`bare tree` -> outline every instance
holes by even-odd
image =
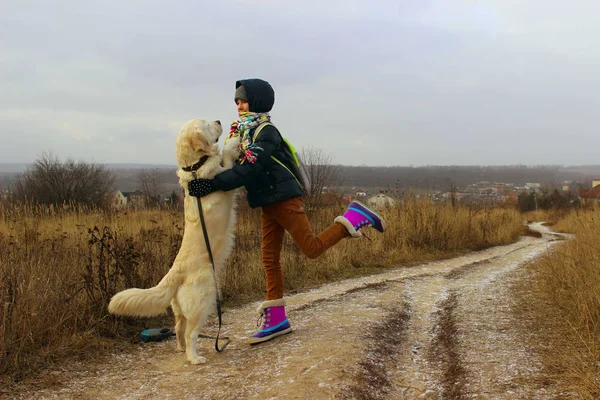
[[[146,202],[146,206],[155,206],[161,203],[165,199],[167,191],[165,185],[165,180],[159,169],[151,169],[149,170],[142,170],[139,175],[138,180],[138,188],[142,193]]]
[[[12,185],[15,198],[19,200],[28,200],[42,204],[57,204],[74,203],[102,207],[108,206],[113,190],[115,176],[106,166],[67,159],[65,162],[61,162],[56,156],[49,152],[45,152],[34,162],[33,166],[17,177]]]
[[[308,212],[325,205],[328,194],[326,193],[331,187],[341,185],[340,165],[332,165],[332,158],[330,154],[324,152],[322,149],[310,146],[301,150],[301,156],[305,169],[306,174],[310,184],[308,189],[304,196],[305,206]]]

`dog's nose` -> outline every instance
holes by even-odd
[[[214,121],[219,125],[221,125],[221,121],[219,120]]]

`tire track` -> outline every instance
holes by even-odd
[[[505,251],[458,265],[446,270],[430,271],[398,279],[389,279],[387,283],[396,282],[401,283],[404,294],[403,308],[410,309],[410,319],[405,321],[402,342],[397,342],[382,353],[373,358],[374,351],[365,350],[352,386],[341,391],[339,399],[407,399],[418,398],[463,399],[494,394],[492,398],[520,399],[532,395],[536,390],[533,384],[515,392],[514,384],[508,386],[508,392],[491,388],[497,382],[510,382],[514,379],[510,368],[499,369],[496,357],[504,359],[508,365],[519,365],[519,369],[524,372],[519,382],[524,382],[535,377],[535,357],[525,351],[515,352],[514,348],[522,338],[518,325],[510,321],[504,306],[509,300],[505,288],[506,284],[527,261],[547,250],[553,240],[545,231],[541,238],[526,238],[520,246],[506,247]],[[487,387],[478,382],[483,377],[489,382]],[[502,338],[494,331],[499,329],[503,334]],[[373,363],[375,358],[386,362]],[[485,325],[491,325],[491,332]],[[399,352],[392,355],[388,351]],[[473,354],[480,355],[473,359]]]
[[[399,308],[390,312],[380,323],[370,328],[363,338],[368,342],[362,360],[358,362],[358,369],[354,377],[355,383],[341,389],[336,398],[341,400],[354,399],[377,400],[385,398],[393,383],[389,369],[398,361],[399,349],[405,341],[411,312],[408,302],[405,299]]]
[[[458,305],[458,293],[453,289],[446,298],[439,303],[439,310],[435,313],[437,322],[432,332],[434,336],[430,350],[429,355],[432,364],[437,364],[438,368],[441,372],[441,385],[443,389],[441,394],[444,399],[461,399],[466,398],[465,387],[466,373],[458,344],[459,337],[458,324],[456,317],[456,309]]]

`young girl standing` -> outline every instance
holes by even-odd
[[[301,178],[294,174],[293,162],[284,148],[285,144],[278,130],[271,122],[270,112],[274,104],[274,90],[268,82],[260,79],[247,79],[236,82],[235,100],[240,118],[231,125],[230,137],[239,137],[242,157],[233,168],[219,174],[211,180],[200,179],[190,182],[189,191],[190,195],[201,197],[218,190],[227,191],[246,186],[248,204],[253,208],[262,207],[262,256],[266,277],[266,299],[257,310],[263,317],[262,327],[247,340],[251,344],[260,343],[290,332],[292,329],[285,312],[284,287],[280,258],[285,230],[289,233],[307,257],[314,259],[346,237],[361,237],[360,228],[371,226],[380,232],[384,232],[384,223],[380,216],[360,202],[352,201],[343,216],[335,218],[334,223],[317,236],[313,234],[303,206]]]

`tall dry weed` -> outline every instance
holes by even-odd
[[[557,311],[557,321],[553,329],[556,333],[555,345],[545,352],[545,360],[549,370],[554,371],[560,384],[565,385],[580,398],[600,398],[600,209],[573,211],[557,221],[553,228],[559,231],[574,233],[574,238],[559,245],[530,266],[538,280],[533,287],[537,295]],[[540,315],[540,324],[544,324],[546,317]]]
[[[128,320],[107,316],[106,309],[108,301],[115,292],[129,286],[152,286],[157,282],[174,258],[181,239],[180,217],[165,211],[142,211],[130,213],[105,213],[84,209],[44,207],[18,204],[0,207],[0,324],[0,374],[9,374],[17,378],[61,358],[89,353],[105,343],[100,337],[126,337],[157,320]]]
[[[146,319],[128,319],[106,315],[107,303],[113,294],[128,287],[150,287],[156,284],[170,267],[179,247],[183,230],[182,213],[165,210],[146,210],[109,213],[74,207],[44,207],[19,204],[0,206],[0,372],[16,379],[58,360],[88,354],[108,344],[105,338],[135,338],[141,328],[172,324],[170,318]],[[316,260],[307,259],[287,235],[282,256],[286,290],[288,294],[334,280],[375,272],[382,269],[442,258],[514,241],[521,231],[522,217],[513,209],[473,208],[435,204],[424,200],[412,199],[397,207],[382,212],[389,229],[382,235],[371,233],[373,240],[361,239],[345,240]],[[220,279],[226,306],[264,296],[265,278],[260,256],[261,230],[261,210],[251,210],[241,201],[238,212],[235,248],[223,270]],[[310,217],[314,232],[320,232],[344,211],[342,205],[315,211]]]

